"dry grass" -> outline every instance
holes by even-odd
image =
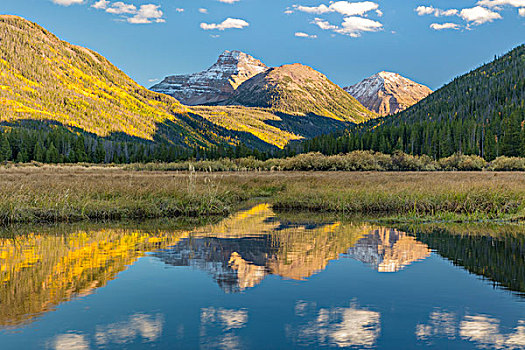
[[[136,172],[113,167],[44,166],[40,167],[0,168],[0,222],[76,221],[90,219],[110,219],[224,215],[233,211],[240,204],[248,200],[270,201],[279,210],[306,210],[323,212],[379,214],[399,215],[405,218],[428,216],[444,219],[498,219],[521,218],[524,213],[525,185],[525,173],[471,172],[237,172],[227,172],[218,174],[175,172],[147,171]]]

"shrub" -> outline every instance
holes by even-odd
[[[494,171],[525,171],[525,158],[509,157],[501,156],[494,160],[489,164],[488,169]]]
[[[444,158],[439,160],[439,164],[443,170],[452,171],[450,170],[465,171],[478,171],[482,170],[486,167],[487,163],[484,159],[475,155],[471,155],[455,154],[450,157]]]

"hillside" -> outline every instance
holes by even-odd
[[[341,88],[332,82],[324,75],[307,66],[299,64],[292,64],[270,69],[257,75],[246,81],[237,88],[233,96],[223,104],[230,105],[238,105],[265,108],[285,113],[309,115],[308,114],[335,119],[340,121],[360,123],[375,116]]]
[[[354,97],[368,109],[380,115],[384,116],[400,112],[415,104],[433,92],[426,86],[417,83],[398,74],[384,71],[363,80],[359,83],[343,89]]]
[[[390,153],[398,150],[417,155],[425,154],[437,159],[450,156],[454,153],[478,155],[488,160],[501,156],[525,156],[525,45],[521,45],[495,60],[457,78],[407,110],[392,116],[385,117],[356,127],[347,135],[341,137],[335,136],[327,136],[304,144],[305,149],[325,151],[331,149],[340,149],[345,152],[360,149],[372,150]]]
[[[193,74],[168,76],[161,82],[150,88],[153,91],[166,94],[174,97],[186,105],[200,105],[220,102],[231,97],[236,88],[246,80],[268,69],[266,65],[251,56],[239,51],[225,51],[219,57],[216,63],[206,70]]]
[[[95,159],[109,161],[127,162],[137,159],[176,159],[186,153],[180,150],[159,148],[163,145],[186,148],[245,145],[260,150],[284,148],[289,142],[342,130],[348,127],[351,121],[363,121],[370,114],[349,97],[337,102],[329,101],[320,108],[312,102],[316,99],[338,98],[341,92],[335,85],[326,83],[318,88],[328,87],[330,91],[307,95],[303,106],[300,101],[278,105],[273,109],[237,107],[186,107],[173,97],[150,91],[139,85],[99,54],[91,50],[64,42],[48,31],[36,24],[16,16],[0,16],[0,130],[8,131],[20,128],[31,131],[31,135],[23,132],[0,137],[5,151],[0,152],[0,160],[56,160]],[[216,91],[232,95],[235,89],[255,74],[266,71],[267,67],[261,62],[246,54],[236,51],[226,51],[204,75],[220,85],[212,85],[207,96],[199,96],[208,102],[225,97]],[[146,148],[135,145],[114,143],[123,142],[152,142]],[[345,107],[357,109],[357,114],[346,115]],[[50,133],[44,131],[57,128],[64,131]],[[90,138],[76,141],[80,134]],[[44,154],[51,148],[49,156]]]
[[[455,79],[438,90],[427,98],[408,110],[400,114],[398,118],[393,118],[405,122],[413,122],[431,119],[444,121],[453,119],[478,120],[476,121],[499,119],[500,114],[509,114],[520,107],[525,99],[525,45],[521,45],[499,58]]]
[[[233,142],[235,138],[228,131],[216,126],[193,114],[173,98],[152,92],[140,86],[96,52],[62,41],[42,27],[16,16],[0,16],[0,124],[10,125],[26,121],[44,121],[66,126],[72,130],[79,130],[102,137],[117,137],[137,138],[145,140],[167,141],[171,144],[189,146],[201,145],[206,146],[226,142]]]

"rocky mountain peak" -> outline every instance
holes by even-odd
[[[357,84],[343,88],[370,110],[381,115],[395,114],[411,106],[427,96],[433,92],[428,87],[424,86],[393,72],[382,71],[364,80]]]
[[[183,103],[189,105],[199,105],[216,103],[228,99],[233,93],[237,87],[245,81],[258,74],[267,70],[267,66],[259,60],[241,51],[234,50],[232,51],[224,51],[210,68],[202,72],[186,75],[176,75],[167,77],[160,83],[152,87],[151,90],[173,96]]]

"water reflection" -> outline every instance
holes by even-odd
[[[452,261],[455,265],[460,266],[472,273],[494,282],[494,286],[507,288],[525,297],[525,227],[516,225],[480,225],[442,224],[440,225],[428,225],[404,228],[407,232],[411,232],[419,241],[427,245],[441,256]]]
[[[200,345],[202,349],[239,349],[243,348],[241,338],[236,334],[236,330],[246,327],[248,320],[248,311],[245,309],[229,309],[209,307],[201,309],[200,326]]]
[[[267,204],[262,204],[225,220],[218,225],[210,226],[192,232],[188,238],[182,240],[176,245],[154,254],[167,264],[178,266],[189,266],[206,271],[211,275],[225,292],[239,292],[259,284],[268,275],[277,275],[287,279],[303,280],[326,268],[330,260],[338,259],[343,255],[365,262],[381,272],[395,272],[416,261],[430,256],[429,248],[405,233],[394,229],[381,228],[361,223],[356,224],[335,222],[313,224],[309,222],[304,223],[280,221],[275,219],[275,214]]]
[[[138,337],[142,338],[144,342],[154,342],[161,336],[163,325],[163,318],[161,314],[152,315],[142,314],[134,314],[127,320],[122,322],[101,326],[97,326],[95,336],[96,342],[98,346],[105,346],[112,343],[115,344],[124,344],[132,342]]]
[[[424,309],[413,311],[411,324],[397,332],[409,332],[411,341],[428,346],[442,341],[463,342],[479,348],[525,349],[525,321],[522,316],[506,319],[504,313],[471,311],[463,307],[448,308],[444,305],[464,293],[454,288],[454,282],[466,280],[467,274],[449,276],[449,272],[463,269],[519,293],[525,291],[525,234],[520,227],[427,226],[388,228],[361,222],[342,222],[332,219],[276,214],[268,204],[261,204],[211,225],[188,229],[142,230],[115,228],[75,230],[68,234],[23,233],[0,239],[0,329],[21,329],[66,301],[91,294],[100,287],[113,285],[123,278],[108,284],[130,266],[146,261],[150,264],[140,272],[130,269],[138,283],[152,271],[163,277],[156,287],[143,287],[142,294],[135,294],[135,289],[122,289],[129,303],[137,303],[138,307],[125,304],[110,321],[90,320],[90,327],[71,327],[46,336],[43,348],[58,349],[124,348],[136,344],[158,345],[168,336],[173,341],[191,343],[187,348],[222,349],[252,348],[254,344],[248,335],[274,325],[273,334],[281,334],[283,344],[312,347],[316,346],[370,348],[379,347],[398,304],[405,306],[409,293],[424,305]],[[454,295],[428,290],[425,279],[440,278]],[[203,278],[197,286],[207,286],[193,295],[183,293],[185,283],[192,283],[197,275]],[[159,305],[152,307],[141,299],[150,294],[159,296]],[[282,304],[266,316],[264,311],[276,297]],[[172,289],[180,282],[174,276],[185,279],[181,289]],[[441,256],[453,262],[459,269],[449,263],[443,264]],[[99,294],[82,300],[95,301]],[[417,269],[410,265],[423,260]],[[265,283],[270,275],[279,277]],[[194,270],[204,271],[209,275],[198,274]],[[187,313],[179,318],[178,311]],[[172,288],[170,294],[162,288]],[[391,294],[390,288],[400,288]],[[187,275],[176,275],[183,270]],[[393,275],[403,269],[407,271]]]
[[[89,295],[94,289],[101,287],[147,252],[174,244],[188,233],[161,233],[151,234],[137,231],[114,229],[115,230],[81,231],[68,235],[29,234],[12,238],[0,239],[0,299],[1,303],[0,314],[0,327],[14,327],[32,321],[36,316],[54,309],[56,305],[73,297]]]
[[[154,342],[159,339],[162,334],[164,320],[161,314],[152,315],[144,314],[133,314],[126,321],[105,325],[97,325],[95,334],[85,334],[73,331],[55,336],[52,340],[48,342],[47,348],[57,350],[85,350],[97,347],[100,348],[105,348],[112,345],[116,345],[120,348],[130,343],[137,342],[146,344]]]
[[[456,339],[458,337],[464,340],[474,343],[479,348],[504,349],[521,349],[525,348],[525,319],[518,320],[516,327],[508,332],[502,332],[500,328],[500,319],[489,315],[464,315],[461,319],[456,313],[439,310],[435,310],[430,314],[428,323],[424,324],[418,324],[416,328],[416,333],[417,339],[429,343],[438,338]]]
[[[296,306],[296,315],[302,318],[298,326],[288,325],[286,329],[288,337],[292,338],[293,342],[299,345],[312,345],[316,344],[324,346],[350,347],[367,348],[373,347],[381,332],[380,313],[362,308],[353,302],[349,307],[324,308],[316,309],[315,305],[309,305],[305,301],[300,301]]]
[[[418,241],[412,236],[406,235],[408,234],[394,229],[380,228],[371,231],[362,238],[358,240],[356,244],[348,249],[348,256],[365,263],[369,265],[380,272],[397,272],[413,262],[424,259],[430,256],[431,251],[428,246]]]

